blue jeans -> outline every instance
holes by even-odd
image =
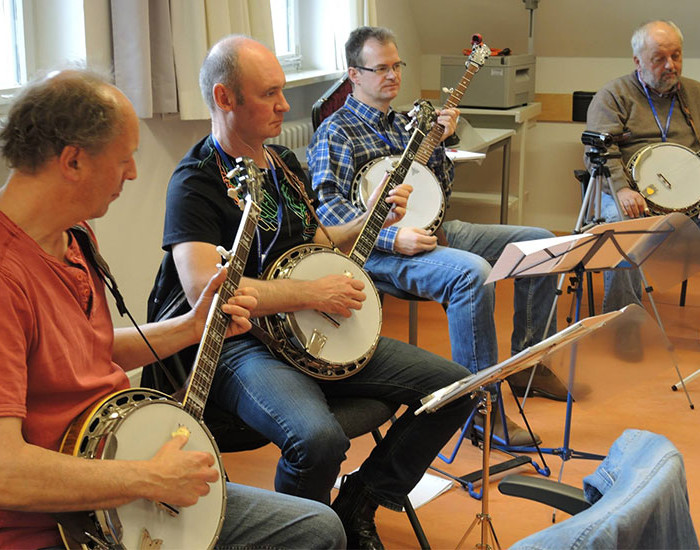
[[[453,360],[469,369],[473,373],[498,363],[496,331],[494,322],[495,290],[494,284],[484,285],[492,266],[508,243],[552,237],[550,231],[532,227],[475,224],[454,220],[442,224],[450,247],[439,246],[432,251],[410,256],[373,251],[365,266],[373,279],[385,281],[409,293],[446,304],[446,309]],[[517,353],[543,339],[545,326],[554,300],[556,283],[554,276],[515,279],[513,330],[511,340],[511,353]],[[553,321],[548,336],[557,331]]]
[[[253,487],[231,483],[227,483],[227,503],[223,525],[216,545],[217,549],[263,548],[268,549],[336,549],[345,548],[346,544],[344,529],[337,515],[328,507],[317,502],[281,494]],[[64,550],[62,546],[45,548],[42,550]]]
[[[408,407],[361,466],[359,476],[378,504],[400,511],[403,499],[417,483],[436,455],[468,416],[473,406],[469,398],[462,398],[431,414],[413,415],[421,398],[465,376],[464,367],[399,341],[381,338],[372,358],[361,371],[346,379],[329,381],[314,379],[273,356],[265,346],[251,336],[243,336],[226,341],[209,397],[216,405],[237,415],[248,425],[269,439],[281,449],[275,480],[276,491],[329,503],[330,492],[350,444],[342,429],[328,407],[325,396],[356,396],[375,397]]]
[[[603,313],[618,310],[630,304],[637,304],[641,306],[642,290],[642,283],[640,274],[638,269],[628,269],[608,270],[604,272],[604,292]],[[601,203],[601,215],[607,223],[619,221],[626,218],[621,218],[614,200],[610,194],[602,192]],[[700,226],[700,221],[697,216],[692,220]]]
[[[608,270],[604,272],[604,288],[603,313],[615,311],[631,304],[637,304],[641,306],[642,289],[641,282],[641,277],[638,269],[620,269],[618,270]],[[619,213],[615,201],[609,193],[601,193],[601,217],[608,223],[619,221],[622,219]]]
[[[338,517],[330,508],[317,502],[242,485],[227,483],[228,497],[225,519],[216,548],[222,549],[235,548],[315,548],[321,549],[345,548],[345,533]]]

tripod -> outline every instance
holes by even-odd
[[[457,550],[461,547],[467,537],[478,524],[481,532],[480,542],[476,546],[477,549],[489,550],[493,547],[489,544],[490,539],[499,550],[501,548],[497,538],[489,511],[489,504],[488,497],[490,472],[489,468],[490,456],[490,437],[484,436],[483,441],[482,466],[483,477],[482,485],[481,512],[477,513],[475,518],[457,545]],[[479,413],[484,414],[484,434],[490,434],[491,426],[491,396],[489,391],[483,387],[479,389],[480,396]]]

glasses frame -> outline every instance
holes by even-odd
[[[390,66],[382,66],[375,68],[354,65],[353,68],[360,70],[370,71],[378,76],[387,76],[390,70],[395,74],[400,74],[407,65],[405,61],[400,61]]]

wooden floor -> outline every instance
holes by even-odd
[[[670,389],[678,380],[671,363],[649,352],[630,369],[617,368],[604,346],[590,345],[584,367],[608,369],[586,380],[591,392],[577,400],[574,406],[571,447],[577,450],[605,454],[611,443],[628,427],[645,429],[666,435],[684,455],[692,513],[696,525],[700,525],[700,376],[688,383],[689,396],[696,404],[696,410],[691,410],[685,395]],[[679,287],[654,295],[667,333],[674,346],[680,369],[684,377],[700,368],[700,275],[690,280],[687,303],[684,309],[678,306]],[[455,548],[480,510],[481,504],[461,488],[453,488],[417,511],[433,549]],[[522,538],[551,524],[552,510],[542,505],[502,495],[496,490],[497,478],[490,484],[489,507],[497,537],[503,549]],[[275,466],[280,451],[269,445],[255,451],[225,455],[224,459],[232,480],[272,489]],[[529,400],[526,405],[527,418],[547,447],[562,446],[565,404],[538,398]],[[419,346],[449,358],[450,351],[445,314],[437,303],[419,303]],[[388,549],[419,548],[405,515],[380,508],[377,519],[380,536]],[[512,322],[512,283],[502,280],[497,286],[497,324],[500,360],[507,358]],[[383,334],[407,341],[407,304],[388,298],[385,304]],[[463,475],[480,468],[481,450],[466,441],[453,463],[448,465],[436,458],[434,465],[453,474]],[[597,461],[575,459],[565,462],[562,480],[580,487],[582,478],[597,468]],[[373,445],[370,435],[354,439],[343,472],[357,468]],[[564,294],[560,302],[558,314],[559,329],[565,327],[571,298]],[[554,479],[558,476],[562,461],[550,455],[544,457]],[[473,548],[480,541],[480,532],[475,528],[464,543],[463,548]],[[645,351],[658,342],[659,337],[645,333]],[[597,304],[602,296],[602,276],[595,275]],[[516,407],[508,394],[505,405],[514,419]],[[508,459],[503,453],[494,452],[491,457],[494,464]],[[534,474],[532,466],[520,467],[516,472]],[[446,447],[446,451],[452,451],[456,437]],[[557,521],[565,520],[566,514],[558,513]]]

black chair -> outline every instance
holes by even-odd
[[[377,444],[383,439],[379,428],[393,418],[398,408],[396,404],[380,399],[364,397],[330,397],[328,401],[329,407],[350,440],[370,432]],[[236,452],[255,449],[267,445],[270,441],[248,426],[237,417],[208,403],[204,416],[205,423],[211,432],[221,452]],[[421,548],[425,550],[430,548],[427,538],[409,498],[404,499],[404,508]]]

